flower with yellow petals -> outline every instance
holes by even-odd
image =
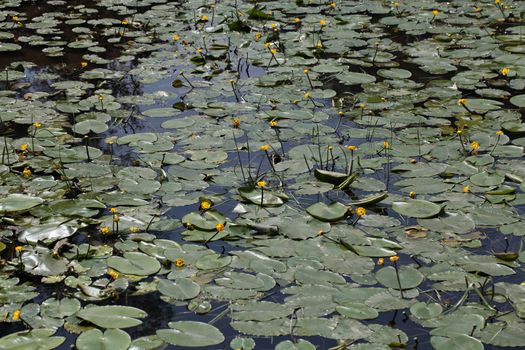
[[[121,21],[121,24],[124,26],[126,26],[130,23],[126,20],[122,20],[124,21]]]
[[[183,267],[185,266],[185,262],[184,259],[180,258],[175,259],[175,263],[174,261],[176,267]]]
[[[358,216],[362,216],[366,215],[366,209],[362,207],[357,207],[356,209],[356,213]]]
[[[113,222],[119,222],[120,220],[120,216],[116,214],[114,215],[113,216]]]
[[[480,12],[483,10],[479,7],[477,7],[473,10],[476,12]]]
[[[408,161],[412,164],[416,164],[417,162],[417,160],[415,159],[411,159]]]
[[[15,247],[15,251],[19,253],[20,252],[24,249],[24,247],[19,245],[20,246],[17,246]]]
[[[108,210],[113,214],[117,213],[117,208],[113,207]]]
[[[272,23],[271,26],[272,29],[276,29],[278,27],[277,23]]]
[[[504,135],[504,132],[501,130],[500,130],[496,132],[496,135],[500,136]]]
[[[309,69],[305,69],[302,71],[306,74],[308,74],[310,70]]]
[[[19,16],[14,15],[14,16],[11,17],[11,20],[14,22],[18,22],[20,20]]]
[[[391,256],[389,259],[390,261],[394,263],[398,261],[399,259],[400,258],[396,255],[397,256]]]
[[[217,232],[221,232],[224,231],[225,226],[223,225],[225,224],[219,223],[215,225],[215,228]]]
[[[367,106],[366,105],[365,103],[361,103],[357,106],[361,109],[363,109]]]
[[[272,48],[270,51],[272,55],[274,55],[279,51],[275,48]]]
[[[265,152],[269,150],[269,145],[265,144],[265,145],[260,146],[260,150],[265,151]]]
[[[436,9],[434,9],[433,11],[432,9],[432,13],[434,16],[438,16],[440,13],[440,11]]]
[[[110,267],[107,271],[107,274],[112,278],[115,280],[119,278],[120,274],[115,270],[111,268]]]
[[[389,141],[385,140],[383,143],[383,148],[386,149],[390,149],[391,145],[390,145]]]
[[[501,0],[495,0],[495,4],[499,5],[500,3],[501,5]]]
[[[42,124],[39,122],[35,122],[32,124],[34,128],[38,129],[42,127]]]
[[[322,19],[319,21],[320,26],[326,26],[327,23],[326,20]]]
[[[206,15],[202,15],[200,18],[200,21],[203,22],[207,22],[209,19],[210,18]]]
[[[417,194],[415,193],[417,192],[412,191],[410,192],[409,193],[409,197],[413,199],[415,198]]]
[[[277,127],[278,126],[278,122],[275,120],[273,120],[269,122],[270,127],[273,128]]]
[[[310,99],[311,97],[311,93],[309,92],[305,92],[303,96],[305,100],[306,99]]]
[[[322,49],[324,47],[321,41],[318,41],[317,45],[316,43],[316,48],[318,49]]]
[[[102,235],[106,235],[110,234],[111,231],[109,227],[107,226],[101,226],[99,230]]]
[[[333,9],[335,9],[337,6],[336,2],[332,2],[327,5]]]
[[[256,32],[255,35],[255,41],[258,42],[262,37],[263,36],[262,33],[258,32]]]
[[[301,19],[297,17],[295,18],[294,19],[294,23],[298,24],[301,23]]]
[[[131,233],[137,233],[141,231],[141,229],[140,228],[135,226],[131,226],[129,229]]]
[[[207,210],[211,208],[212,204],[210,200],[205,199],[200,202],[200,208],[203,210]]]
[[[510,72],[510,68],[506,67],[502,68],[499,71],[499,73],[503,76],[508,76],[508,75]]]
[[[270,43],[266,42],[265,44],[264,42],[264,46],[267,50],[270,46]]]
[[[258,187],[263,188],[266,186],[266,182],[264,181],[258,181],[257,184]]]
[[[474,141],[472,142],[471,142],[470,146],[472,151],[476,151],[478,150],[480,146],[478,142]]]
[[[30,169],[29,168],[25,168],[22,172],[22,175],[25,177],[31,177],[32,173]]]
[[[26,143],[25,143],[21,145],[20,146],[20,150],[23,151],[27,151],[29,147],[30,146]]]
[[[357,150],[358,148],[357,146],[353,145],[348,145],[347,148],[349,151],[353,152]]]
[[[233,128],[237,129],[238,128],[240,127],[241,121],[239,118],[233,118],[232,120],[232,124]]]
[[[378,265],[380,266],[384,264],[384,258],[379,258],[377,261],[377,265]]]
[[[88,66],[88,62],[82,61],[81,64],[81,68],[86,68]]]
[[[12,317],[12,321],[18,321],[20,318],[21,314],[21,310],[17,309],[13,312]]]
[[[197,53],[202,54],[203,53],[203,49],[202,48],[198,48],[196,51]]]
[[[179,34],[175,34],[172,36],[172,40],[174,41],[178,41],[180,40],[180,36]]]
[[[470,193],[470,187],[471,186],[468,185],[464,186],[462,191],[464,192],[462,193]]]
[[[464,98],[460,98],[462,99],[458,99],[457,104],[460,106],[464,106],[466,105],[468,100]]]

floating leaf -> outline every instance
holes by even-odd
[[[173,345],[191,347],[201,347],[215,345],[222,343],[225,339],[221,332],[215,327],[206,323],[191,321],[180,321],[176,322],[170,322],[168,325],[171,329],[161,329],[156,332],[157,336],[166,342]]]
[[[126,306],[114,305],[116,306],[91,306],[79,311],[76,316],[103,328],[127,328],[136,326],[142,324],[142,321],[137,318],[143,318],[147,316],[145,312],[137,308]]]

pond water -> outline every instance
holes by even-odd
[[[453,0],[449,2],[355,1],[200,1],[141,0],[43,1],[5,0],[0,3],[0,112],[2,137],[0,259],[0,349],[181,349],[191,347],[206,349],[508,349],[525,347],[525,279],[523,246],[525,190],[524,134],[525,82],[525,2]]]

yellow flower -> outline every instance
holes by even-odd
[[[202,48],[198,48],[196,51],[197,53],[202,54],[203,50]]]
[[[459,136],[460,135],[463,133],[463,129],[462,128],[458,128],[456,132]]]
[[[269,145],[265,144],[265,145],[260,146],[260,150],[265,151],[265,152],[269,150]]]
[[[326,20],[322,19],[319,21],[319,23],[321,26],[325,26],[327,24]]]
[[[185,265],[185,261],[181,258],[177,258],[175,261],[175,266],[178,267],[184,267]]]
[[[408,161],[412,164],[416,164],[417,162],[417,160],[415,159],[411,159]]]
[[[475,12],[480,12],[483,10],[479,7],[476,7],[475,10]]]
[[[125,26],[126,26],[130,23],[126,20],[122,20],[124,21],[121,21],[121,24]]]
[[[500,136],[504,135],[504,132],[501,130],[500,130],[496,132],[496,135]]]
[[[131,233],[137,233],[141,231],[139,227],[133,226],[132,225],[129,229]]]
[[[416,192],[412,191],[410,192],[409,193],[409,197],[413,199],[416,197]]]
[[[99,95],[98,98],[99,101],[103,101],[104,100],[104,96],[103,95]]]
[[[297,23],[301,23],[301,19],[297,17],[295,18],[294,19],[294,23],[299,24]]]
[[[325,233],[324,230],[320,229],[317,233],[317,236],[321,236]]]
[[[391,145],[390,145],[389,141],[385,140],[383,143],[383,148],[386,149],[390,149]]]
[[[106,235],[110,233],[111,231],[109,227],[107,226],[101,226],[99,230],[102,235]]]
[[[464,192],[462,193],[470,193],[470,187],[471,186],[468,185],[464,186],[462,191]]]
[[[215,228],[217,232],[225,231],[224,230],[224,226],[225,228],[224,224],[220,223],[219,223],[215,225]]]
[[[263,188],[266,186],[266,182],[264,181],[258,181],[257,184],[258,187]]]
[[[276,23],[272,23],[271,26],[272,29],[276,29],[278,25]]]
[[[310,99],[311,97],[311,93],[309,92],[305,92],[303,96],[304,96],[304,99]]]
[[[436,9],[434,9],[433,11],[432,9],[432,13],[434,16],[438,16],[440,13],[440,11]]]
[[[19,16],[14,15],[14,16],[11,17],[12,21],[14,22],[18,22],[20,20]]]
[[[463,98],[459,99],[458,98],[457,104],[461,106],[465,106],[467,103],[467,99]]]
[[[35,122],[31,125],[33,125],[33,127],[37,129],[42,127],[42,124],[39,122]]]
[[[320,41],[316,44],[316,48],[318,49],[322,49],[323,47],[323,45],[321,41]]]
[[[179,34],[175,34],[172,36],[172,40],[175,41],[179,41],[180,39],[180,38]]]
[[[344,115],[345,115],[343,111],[339,111],[338,113],[339,117],[344,117]]]
[[[264,46],[267,50],[270,46],[270,43],[266,42],[265,44],[264,42]]]
[[[501,4],[501,0],[495,0],[495,4],[499,4],[497,5]]]
[[[337,5],[336,2],[331,2],[330,4],[329,2],[329,7],[330,7],[334,9],[335,9]]]
[[[269,51],[273,54],[271,55],[274,55],[279,51],[275,48],[273,48]]]
[[[384,263],[384,258],[379,258],[377,262],[377,265],[383,265]]]
[[[32,173],[30,169],[29,168],[25,168],[22,173],[23,176],[26,177],[31,177]]]
[[[18,321],[20,318],[21,314],[21,310],[17,309],[13,312],[12,316],[12,320],[14,321]]]
[[[395,7],[399,7],[400,3],[399,5],[399,2],[394,2],[391,4]]]
[[[278,122],[275,120],[273,120],[269,122],[270,127],[273,128],[277,127],[278,126]]]
[[[82,60],[81,65],[82,68],[86,68],[88,66],[88,62],[83,61]]]
[[[107,271],[107,273],[111,278],[115,279],[115,280],[119,278],[120,274],[115,270],[111,268],[110,267]]]
[[[20,150],[24,151],[28,150],[29,146],[27,143],[23,143],[25,144],[20,145]]]
[[[308,74],[310,70],[306,68],[307,69],[305,69],[302,71],[306,74]]]
[[[120,220],[120,216],[116,214],[114,214],[113,217],[113,222],[119,222]]]
[[[366,105],[365,103],[361,103],[357,106],[361,109],[363,109],[367,106]]]
[[[357,207],[356,209],[356,213],[358,216],[362,216],[366,215],[366,209],[362,207]]]
[[[15,249],[16,252],[20,252],[25,248],[22,246],[16,246]]]
[[[238,118],[233,118],[232,120],[232,124],[233,128],[239,128],[241,123],[241,120]]]
[[[206,210],[210,209],[212,205],[211,201],[204,199],[206,200],[201,201],[200,203],[200,207],[202,210]]]
[[[117,213],[117,208],[113,207],[109,209],[109,211],[114,214],[115,213]]]
[[[472,151],[476,151],[478,150],[480,146],[478,142],[474,141],[472,142],[471,142],[470,146]]]
[[[262,37],[263,36],[262,33],[258,32],[256,32],[255,35],[255,41],[258,42]]]
[[[205,22],[209,20],[209,17],[207,15],[203,15],[200,17],[200,21]]]
[[[347,146],[347,149],[352,152],[356,151],[358,148],[358,147],[354,145],[351,145]]]
[[[499,71],[502,76],[507,76],[510,72],[510,68],[506,67],[502,68],[501,67],[500,71]]]
[[[399,260],[399,258],[396,254],[396,256],[392,256],[388,259],[392,262],[395,262]]]

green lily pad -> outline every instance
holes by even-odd
[[[191,321],[180,321],[176,322],[170,322],[168,325],[171,329],[161,329],[156,331],[157,336],[169,344],[186,347],[201,347],[221,344],[225,339],[222,333],[215,327],[206,323]]]
[[[127,350],[131,342],[131,337],[125,331],[118,329],[107,329],[104,333],[100,330],[96,329],[91,329],[81,334],[77,339],[75,344],[78,350],[89,350],[104,349]]]
[[[344,218],[348,215],[348,207],[340,203],[336,202],[329,205],[322,202],[318,202],[308,207],[306,210],[310,215],[319,220],[324,221],[333,222],[338,221]]]
[[[145,254],[137,252],[125,252],[123,257],[117,256],[112,256],[107,259],[108,266],[114,269],[123,274],[136,275],[147,276],[156,273],[161,267],[161,266],[158,260]]]
[[[398,289],[409,289],[417,287],[424,279],[423,274],[414,268],[407,266],[402,266],[398,267],[399,277],[399,282],[397,277],[396,270],[393,266],[389,266],[381,269],[376,272],[376,278],[378,282],[385,286],[389,288]]]
[[[402,215],[410,217],[419,218],[427,218],[432,217],[440,213],[442,209],[441,206],[431,202],[424,200],[412,199],[406,202],[392,202],[392,209]]]
[[[138,319],[148,316],[145,312],[137,308],[127,306],[115,305],[113,306],[93,306],[85,308],[79,311],[76,316],[103,328],[127,328],[136,326],[142,324],[142,321]]]

